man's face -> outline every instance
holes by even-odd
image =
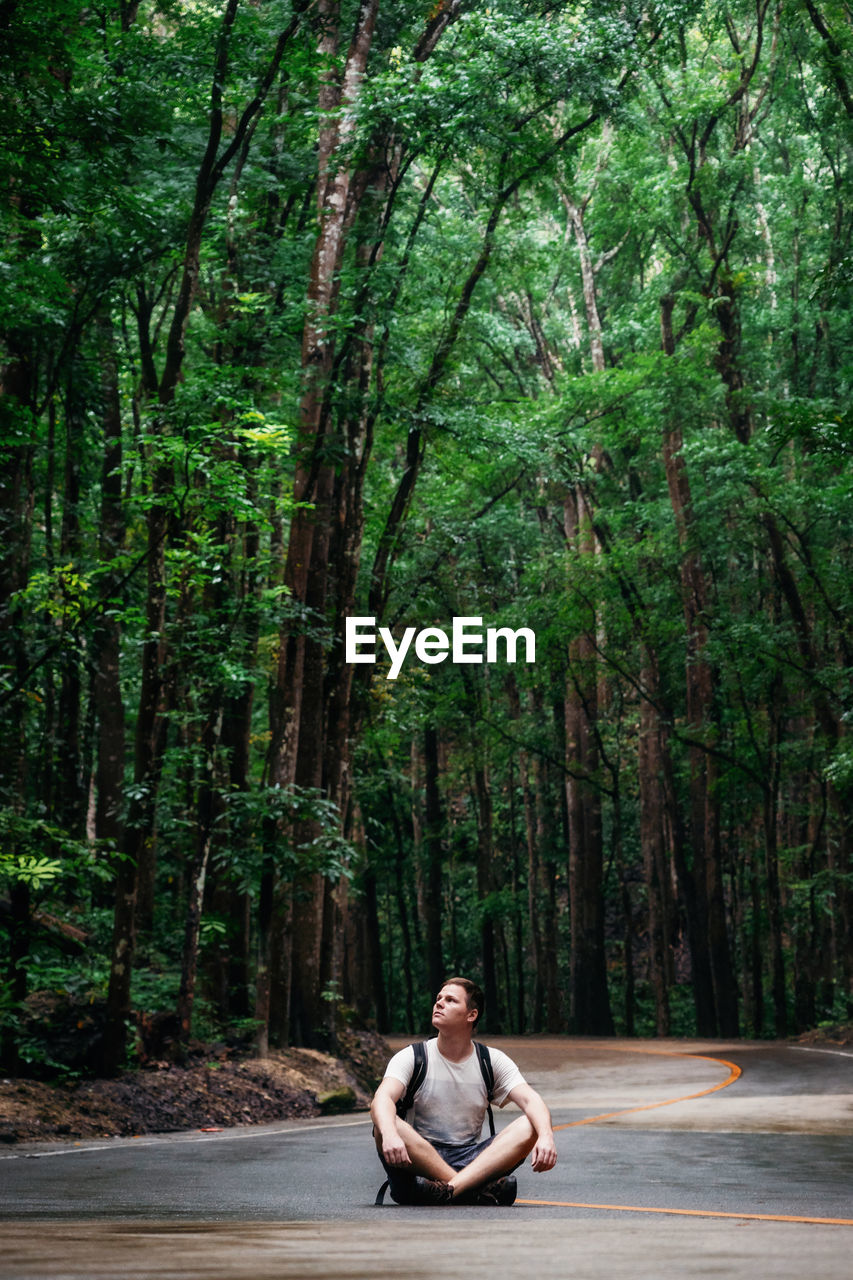
[[[477,1015],[477,1010],[468,1008],[466,992],[461,986],[451,983],[442,987],[436,998],[433,1011],[432,1025],[438,1030],[452,1033],[474,1025]]]

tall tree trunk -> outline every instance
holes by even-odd
[[[319,105],[323,120],[319,137],[318,229],[310,272],[302,348],[304,385],[300,409],[300,451],[293,490],[298,506],[292,519],[285,566],[285,585],[294,603],[305,605],[307,624],[297,632],[289,626],[281,635],[276,686],[271,703],[271,782],[285,790],[292,785],[317,789],[323,787],[324,743],[324,639],[316,631],[325,624],[326,582],[334,478],[327,393],[334,362],[334,340],[328,328],[337,302],[339,268],[344,251],[352,168],[341,156],[355,128],[354,107],[371,45],[379,0],[362,0],[339,87],[329,69],[321,85]],[[292,958],[291,1031],[299,1043],[322,1043],[325,1011],[321,989],[324,886],[320,873],[297,874],[294,887],[296,905],[290,942]],[[333,65],[340,43],[339,12],[335,0],[322,0],[318,6],[321,23],[320,53]],[[316,832],[302,822],[294,832],[294,845],[310,841]]]
[[[606,975],[606,959],[604,946],[603,847],[601,792],[596,778],[601,766],[597,743],[597,724],[599,712],[599,683],[595,668],[598,621],[595,606],[590,606],[586,630],[569,644],[570,677],[566,692],[566,790],[569,824],[569,881],[571,926],[570,990],[573,1029],[577,1033],[612,1034],[613,1029]],[[602,326],[598,306],[595,275],[583,216],[595,185],[580,205],[564,194],[563,199],[572,224],[578,252],[593,375],[601,375],[605,369]],[[593,527],[593,514],[588,493],[578,487],[565,502],[565,533],[567,544],[579,558],[597,556],[602,552]],[[597,445],[593,452],[593,463],[598,470],[601,451]]]
[[[767,904],[775,1033],[778,1038],[783,1039],[788,1035],[787,990],[782,892],[780,883],[778,825],[781,764],[779,754],[779,715],[776,709],[783,704],[783,681],[777,677],[771,684],[769,693],[770,709],[770,721],[768,755],[763,802],[763,826]]]
[[[17,344],[12,341],[13,356],[0,372],[0,440],[3,448],[0,460],[0,643],[5,663],[12,667],[17,693],[5,703],[0,721],[0,803],[18,813],[23,812],[28,778],[26,741],[27,699],[24,692],[28,657],[23,629],[18,626],[12,607],[14,595],[28,584],[35,495],[33,474],[36,373],[28,351],[14,349]],[[9,888],[11,911],[7,979],[13,1007],[26,999],[30,924],[30,890],[27,883],[13,880]],[[19,1070],[20,1062],[14,1029],[7,1023],[0,1040],[0,1061],[9,1073]],[[13,847],[8,851],[15,856],[20,851]]]
[[[196,847],[189,873],[189,896],[186,909],[181,978],[177,1004],[177,1013],[182,1044],[186,1046],[191,1034],[198,965],[199,942],[208,867],[212,842],[215,811],[215,755],[221,729],[222,711],[221,707],[210,709],[203,735],[203,773],[198,784],[199,791],[197,813]]]
[[[838,786],[830,781],[827,786],[827,795],[835,820],[835,830],[827,835],[828,866],[833,876],[838,907],[833,919],[833,951],[846,999],[853,1000],[853,890],[850,886],[851,848],[853,844],[853,822],[851,800],[853,789],[850,785]],[[769,511],[764,518],[764,526],[768,535],[773,571],[793,623],[803,670],[808,678],[822,667],[812,622],[786,555],[785,542],[774,516]],[[808,690],[820,738],[826,751],[832,751],[845,733],[844,719],[831,701],[821,681],[813,679]]]
[[[640,836],[647,896],[650,976],[654,999],[656,1036],[667,1037],[670,1033],[669,973],[671,967],[668,961],[671,921],[663,778],[662,744],[659,714],[654,703],[658,690],[657,667],[650,654],[646,653],[641,682],[645,695],[640,702],[640,733],[638,747],[638,777],[640,812]]]
[[[528,970],[534,974],[534,984],[541,984],[539,958],[538,913],[535,909],[535,889],[537,870],[535,863],[536,849],[533,807],[529,778],[529,764],[526,751],[518,749],[518,789],[521,794],[524,829],[524,841],[521,847],[516,833],[515,802],[516,787],[511,778],[511,826],[513,869],[513,900],[515,904],[515,914],[517,1033],[521,1034],[536,1027],[536,1010],[541,1004],[541,990],[534,990],[532,1016],[525,978]],[[520,726],[521,705],[517,683],[512,673],[507,676],[506,685],[509,713],[516,732]],[[527,893],[526,912],[521,899],[521,876],[525,851],[527,866]],[[530,954],[529,965],[525,965],[524,926],[525,914],[527,919]]]
[[[196,815],[195,848],[189,872],[188,897],[186,906],[181,978],[177,1004],[180,1043],[185,1047],[190,1038],[197,980],[200,936],[209,863],[217,819],[223,817],[217,761],[225,712],[225,693],[219,682],[214,680],[209,683],[198,698],[198,710],[203,718],[200,736],[201,773],[196,779]],[[214,544],[219,547],[224,566],[215,580],[206,584],[201,601],[203,616],[210,619],[224,619],[230,587],[236,529],[231,514],[222,512],[213,530]],[[222,639],[222,623],[210,632],[209,641],[214,645]],[[228,461],[237,461],[228,450]]]
[[[428,979],[431,996],[440,989],[445,976],[442,951],[443,816],[439,786],[439,766],[438,735],[433,724],[427,724],[424,729],[425,825],[425,845],[427,870],[424,920]]]
[[[474,797],[477,819],[477,891],[481,914],[480,947],[483,987],[486,1005],[484,1024],[492,1034],[501,1034],[505,1026],[505,1016],[498,990],[495,923],[488,899],[493,891],[493,816],[490,788],[486,761],[479,759],[474,764]]]
[[[81,646],[76,630],[73,626],[66,635],[59,652],[60,682],[53,776],[56,792],[53,809],[59,823],[78,839],[84,836],[87,790],[84,786],[81,747]],[[79,359],[73,359],[65,396],[65,451],[59,555],[63,573],[68,565],[73,576],[80,564],[80,537],[81,463],[84,452],[85,414],[81,381],[84,373]]]
[[[764,1012],[765,1008],[763,978],[764,951],[762,947],[762,932],[761,925],[762,911],[761,890],[756,859],[752,857],[749,868],[749,883],[752,924],[750,943],[751,951],[752,1005],[752,1032],[755,1037],[760,1037],[764,1031]]]
[[[3,446],[0,470],[0,639],[5,662],[13,667],[15,695],[5,703],[0,721],[0,801],[17,809],[25,793],[27,699],[24,692],[28,657],[23,629],[18,626],[12,607],[13,598],[28,584],[35,495],[33,470],[35,374],[27,354],[19,353],[3,368],[0,386],[0,430]]]
[[[146,612],[146,640],[143,646],[141,687],[135,734],[133,793],[126,820],[122,856],[115,882],[115,906],[104,1049],[103,1069],[108,1075],[117,1072],[122,1065],[131,1010],[131,978],[137,926],[137,898],[139,879],[152,873],[156,802],[166,743],[166,722],[163,712],[163,671],[165,659],[166,599],[165,568],[165,543],[168,525],[168,509],[164,501],[171,476],[171,468],[158,467],[154,486],[160,500],[152,502],[147,515],[148,561]]]
[[[512,861],[511,882],[513,909],[513,956],[514,964],[511,980],[508,976],[508,1002],[510,1010],[514,1010],[514,1016],[511,1020],[513,1034],[524,1034],[526,1003],[524,953],[524,917],[521,881],[521,864],[519,844],[517,833],[516,802],[516,785],[513,765],[510,761],[510,777],[509,781],[510,801],[511,857]],[[512,980],[515,988],[515,1000],[513,1004],[510,993]]]
[[[224,945],[217,949],[213,962],[212,981],[221,994],[221,1003],[226,1016],[243,1019],[250,1016],[251,960],[251,898],[247,892],[238,889],[226,878],[216,877],[212,894],[213,910],[228,920],[228,933]],[[222,747],[227,763],[227,784],[232,795],[247,795],[251,787],[250,772],[252,721],[254,702],[254,682],[249,678],[237,693],[225,700],[221,736]],[[250,521],[241,529],[243,567],[237,586],[239,601],[237,611],[243,620],[241,660],[246,672],[256,668],[260,620],[259,597],[262,584],[257,566],[260,543],[258,526]],[[223,836],[218,837],[233,843],[237,837],[234,826],[230,823]],[[252,492],[254,497],[255,487],[252,478]]]
[[[540,927],[540,909],[538,889],[540,881],[540,874],[535,805],[529,775],[529,765],[526,753],[520,752],[520,768],[526,839],[527,861],[527,911],[530,948],[529,968],[533,976],[533,991],[527,1030],[538,1031],[543,1024],[545,1001],[544,964],[542,958],[543,950]]]
[[[622,804],[617,771],[614,777],[613,806],[613,855],[619,881],[623,921],[624,1015],[624,1035],[631,1037],[635,1036],[636,1012],[636,988],[634,958],[634,912],[624,854]]]
[[[94,700],[97,717],[95,834],[98,839],[109,841],[116,850],[122,847],[124,831],[125,720],[120,675],[121,624],[119,618],[117,594],[120,588],[120,574],[115,564],[125,544],[125,524],[122,500],[122,430],[115,340],[108,314],[104,310],[98,320],[100,354],[102,410],[104,429],[104,452],[101,473],[101,502],[99,536],[99,560],[109,576],[104,591],[114,606],[99,612],[93,634],[92,663],[94,670]]]
[[[554,1035],[566,1029],[563,1017],[558,957],[558,937],[556,883],[558,865],[559,831],[554,815],[556,785],[548,761],[538,755],[534,758],[532,770],[537,854],[537,906],[541,920],[539,943],[540,949],[544,1006],[542,1013],[542,1027]],[[540,691],[534,690],[532,702],[538,716],[544,712]]]
[[[566,697],[566,789],[569,824],[569,882],[571,933],[570,988],[572,1031],[576,1034],[610,1035],[613,1031],[606,972],[603,884],[604,859],[598,750],[592,728],[597,714],[597,682],[594,667],[594,619],[586,631],[571,641],[569,654],[570,672]],[[580,554],[593,554],[591,518],[578,488],[566,500],[566,538],[568,546],[576,546]]]
[[[163,713],[163,676],[166,611],[165,552],[174,479],[170,465],[155,459],[150,507],[147,518],[148,574],[146,612],[146,638],[142,656],[142,684],[135,742],[134,792],[125,827],[124,858],[116,883],[116,901],[105,1044],[105,1068],[117,1071],[123,1056],[130,1005],[130,981],[137,926],[137,899],[141,883],[147,896],[153,883],[156,801],[166,737],[166,725]],[[187,327],[198,284],[202,241],[213,197],[227,167],[240,150],[278,71],[287,44],[299,25],[302,5],[282,33],[257,83],[255,95],[243,111],[222,149],[225,116],[223,106],[230,62],[230,42],[240,0],[226,0],[217,42],[211,83],[207,141],[196,175],[193,203],[188,220],[179,285],[168,328],[162,372],[158,382],[152,356],[142,362],[146,394],[156,398],[160,409],[154,430],[157,438],[166,435],[168,416],[183,369]],[[141,350],[152,352],[146,325]]]
[[[360,910],[350,912],[347,931],[352,937],[352,951],[350,987],[346,993],[348,1001],[353,1005],[361,1022],[367,1025],[373,1025],[381,1035],[390,1031],[390,1021],[383,969],[376,871],[369,863],[364,867],[359,880],[363,901]],[[363,831],[357,841],[364,848]],[[356,826],[361,829],[360,819]]]
[[[27,997],[28,987],[27,971],[30,958],[31,910],[31,894],[29,885],[26,881],[13,880],[9,889],[9,899],[10,909],[7,971],[5,975],[8,993],[13,1009],[20,1009]],[[12,1073],[17,1072],[22,1066],[13,1022],[5,1020],[0,1033],[0,1061],[4,1069]],[[11,853],[18,853],[14,848]]]
[[[386,788],[386,796],[391,823],[393,827],[395,840],[394,879],[402,944],[402,962],[405,1002],[406,1029],[410,1034],[415,1030],[414,1019],[413,952],[406,875],[406,855],[402,828],[392,787],[389,779]]]
[[[731,960],[720,859],[718,799],[716,789],[716,768],[711,750],[715,733],[713,673],[707,654],[710,620],[710,590],[696,542],[690,484],[682,451],[683,445],[681,427],[669,419],[663,423],[663,453],[671,505],[681,548],[681,589],[687,645],[685,673],[686,685],[686,720],[693,742],[688,751],[690,767],[689,796],[690,828],[698,928],[693,938],[694,953],[704,948],[710,970],[713,995],[713,1011],[708,1009],[705,993],[697,991],[697,1018],[700,1034],[738,1035],[737,990]],[[661,300],[662,349],[670,357],[676,349],[671,322],[675,299],[668,296]],[[705,957],[698,957],[696,982],[703,981]]]

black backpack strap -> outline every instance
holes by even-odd
[[[426,1043],[422,1041],[412,1043],[414,1055],[414,1066],[413,1073],[405,1092],[397,1104],[397,1113],[400,1118],[404,1118],[413,1105],[415,1097],[425,1078],[427,1067]]]
[[[488,1047],[479,1041],[475,1041],[474,1044],[487,1094],[487,1111],[491,1136],[495,1136],[495,1126],[491,1102],[494,1092],[494,1072]]]
[[[374,1202],[375,1206],[382,1206],[384,1203],[384,1199],[386,1191],[389,1187],[389,1180],[386,1179],[383,1183],[378,1192]]]

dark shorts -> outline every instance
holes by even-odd
[[[484,1150],[489,1147],[494,1140],[494,1135],[483,1140],[459,1145],[436,1142],[431,1144],[439,1155],[455,1170],[460,1170],[468,1165]],[[415,1173],[402,1171],[387,1164],[379,1151],[379,1157],[385,1169],[388,1180],[388,1189],[392,1199],[399,1204],[407,1204],[412,1202]]]
[[[484,1150],[489,1147],[494,1140],[493,1135],[483,1140],[459,1145],[436,1142],[431,1144],[440,1156],[455,1170],[460,1170],[469,1164]]]

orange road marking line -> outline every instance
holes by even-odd
[[[709,1210],[648,1207],[624,1205],[596,1204],[541,1200],[520,1199],[515,1203],[532,1206],[557,1207],[568,1207],[580,1209],[656,1214],[757,1221],[784,1222],[807,1224],[853,1226],[853,1219],[749,1213],[739,1213]]]
[[[671,1105],[681,1102],[706,1096],[725,1088],[734,1083],[742,1075],[742,1070],[738,1065],[726,1060],[706,1055],[683,1053],[672,1051],[628,1048],[620,1051],[627,1052],[635,1052],[704,1060],[729,1068],[730,1075],[724,1080],[708,1088],[693,1093],[648,1104],[643,1104],[554,1126],[554,1131],[591,1124],[607,1119]]]

